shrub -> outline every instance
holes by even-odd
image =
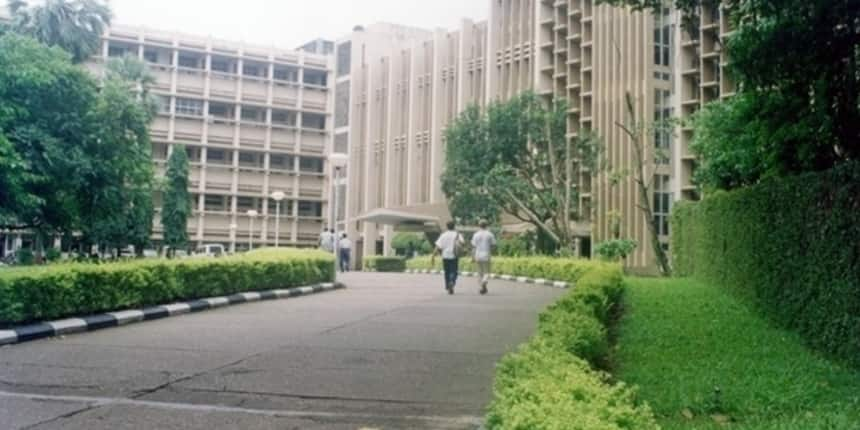
[[[364,271],[385,272],[403,272],[406,268],[406,259],[401,257],[389,257],[372,256],[368,257],[364,257],[363,261]]]
[[[850,163],[829,171],[806,174],[794,177],[764,180],[758,185],[730,192],[716,192],[700,202],[676,205],[672,220],[674,266],[679,274],[694,276],[715,284],[722,285],[751,302],[777,322],[800,333],[812,346],[860,366],[860,246],[860,163]]]
[[[45,257],[48,262],[54,262],[60,260],[60,259],[62,255],[60,250],[56,248],[48,248],[45,253]]]
[[[421,255],[425,255],[431,253],[433,250],[433,246],[423,235],[415,233],[398,233],[393,237],[391,246],[395,250],[397,255],[409,258],[413,256],[413,253],[417,251]]]
[[[22,248],[17,251],[15,256],[17,264],[26,266],[34,263],[35,258],[34,254],[30,249],[26,248]]]
[[[598,243],[595,247],[595,253],[603,259],[607,261],[617,262],[617,261],[625,259],[638,245],[636,241],[628,239],[613,239]]]
[[[333,280],[334,264],[331,255],[317,251],[280,250],[262,250],[238,256],[205,259],[163,260],[144,260],[107,264],[70,263],[32,268],[15,268],[0,272],[0,326],[161,304],[177,300],[186,300],[251,291],[290,287]]]

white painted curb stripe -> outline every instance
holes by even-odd
[[[247,293],[243,293],[239,294],[248,302],[260,301],[261,297],[260,293],[256,292],[245,292]]]
[[[557,281],[553,283],[553,286],[557,288],[567,288],[567,284],[568,283],[564,282]]]
[[[17,333],[13,331],[9,330],[0,330],[0,345],[16,343],[18,339]]]
[[[88,326],[85,320],[78,318],[72,318],[50,322],[48,324],[53,327],[55,335],[62,335],[86,331]]]
[[[313,293],[314,291],[313,287],[303,287],[299,288],[299,290],[302,294],[306,294]]]
[[[190,306],[185,303],[177,303],[173,304],[162,306],[167,310],[169,315],[173,316],[174,315],[179,315],[191,312],[190,311]]]
[[[214,308],[229,305],[229,300],[225,297],[217,297],[213,298],[208,298],[203,300],[208,303],[209,303],[210,307]]]
[[[144,312],[137,310],[129,310],[127,311],[112,312],[108,314],[114,317],[117,321],[118,325],[123,325],[135,322],[143,321],[144,317]]]

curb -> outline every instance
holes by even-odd
[[[0,331],[0,346],[20,343],[57,336],[98,330],[203,311],[233,305],[259,301],[284,299],[346,288],[342,283],[322,283],[308,286],[252,292],[247,292],[224,296],[201,299],[135,310],[112,312],[77,318],[71,318],[22,326]]]
[[[492,279],[497,279],[507,281],[512,281],[521,283],[541,285],[546,286],[563,289],[567,289],[573,287],[569,283],[561,281],[555,281],[538,278],[533,278],[492,273],[488,276]],[[404,273],[415,274],[443,274],[443,270],[415,269],[406,269]],[[460,276],[469,277],[475,277],[479,275],[475,272],[468,272],[464,271],[460,272]]]

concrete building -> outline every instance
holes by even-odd
[[[659,15],[597,4],[590,0],[489,0],[489,19],[485,22],[463,21],[455,31],[426,30],[383,24],[361,28],[336,42],[337,70],[334,149],[350,156],[344,215],[340,217],[346,230],[359,241],[364,255],[390,252],[390,241],[396,229],[420,229],[422,223],[448,219],[449,215],[439,181],[443,166],[445,126],[470,103],[484,105],[531,89],[548,101],[560,96],[569,99],[568,137],[574,138],[587,129],[598,134],[605,144],[608,170],[581,174],[579,207],[586,216],[575,226],[581,237],[579,252],[589,255],[591,244],[612,237],[612,212],[621,217],[621,237],[635,239],[640,245],[627,264],[639,268],[652,268],[656,260],[649,245],[648,220],[638,208],[641,197],[631,173],[615,186],[609,178],[616,171],[635,171],[635,146],[617,124],[629,122],[625,104],[626,93],[634,99],[636,121],[641,123],[668,118],[678,109],[678,14],[669,8]],[[654,184],[649,198],[656,211],[661,239],[668,247],[668,218],[673,201],[686,196],[680,191],[686,159],[672,133],[642,133],[641,140],[646,175]]]
[[[101,55],[93,59],[90,66],[97,74],[108,58],[132,55],[146,62],[155,78],[152,91],[160,100],[160,112],[151,127],[153,158],[158,176],[163,176],[170,153],[180,146],[185,147],[191,162],[190,179],[194,213],[188,223],[189,235],[194,244],[222,243],[229,250],[244,250],[252,241],[255,247],[275,244],[277,231],[279,244],[292,246],[315,245],[326,218],[328,181],[326,155],[330,152],[332,120],[331,79],[332,57],[303,51],[283,50],[141,28],[114,26],[104,35]],[[157,211],[154,232],[156,244],[161,240],[162,229]],[[271,196],[279,190],[286,196],[279,205]],[[155,195],[155,208],[160,212],[161,196]],[[249,211],[257,211],[258,217],[249,216]],[[278,208],[281,218],[277,224]]]

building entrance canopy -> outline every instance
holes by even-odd
[[[360,221],[369,223],[393,226],[396,231],[431,232],[438,232],[440,229],[440,220],[438,217],[426,215],[420,215],[408,212],[380,208],[372,210],[356,218],[355,221]]]

